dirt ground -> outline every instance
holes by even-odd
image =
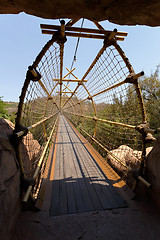
[[[108,239],[115,240],[129,240],[144,240],[160,240],[160,212],[153,205],[152,200],[142,198],[137,200],[129,200],[129,207],[125,208],[85,213],[61,216],[53,217],[49,217],[49,211],[25,211],[21,214],[16,226],[13,238],[15,240],[80,240],[78,239],[87,240],[104,240]]]

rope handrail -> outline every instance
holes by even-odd
[[[48,117],[43,119],[40,121],[30,126],[26,127],[29,131],[30,130],[36,127],[42,123],[43,123],[52,118],[54,117],[52,116],[54,116],[59,112],[57,112]],[[20,131],[15,133],[18,137],[21,137],[24,133],[25,130]]]
[[[79,127],[81,131],[82,131],[88,136],[98,145],[102,148],[111,156],[124,167],[129,171],[132,171],[132,168],[125,163],[123,162],[110,151],[100,143],[93,137],[83,129],[80,127]],[[152,185],[141,176],[139,174],[137,177],[139,181],[141,181],[145,186],[146,184],[146,187],[150,188],[151,186]]]
[[[40,159],[38,163],[35,171],[33,177],[34,181],[36,179],[41,166],[43,161],[48,147],[52,137],[54,131],[57,123],[58,117],[57,118],[54,124],[51,132],[47,142],[45,146],[42,154]],[[27,202],[30,194],[31,194],[31,193],[33,186],[31,185],[29,185],[25,195],[23,199],[23,202]]]
[[[131,125],[118,122],[111,121],[106,119],[101,119],[96,116],[93,117],[84,115],[83,114],[81,115],[76,113],[70,112],[66,112],[69,114],[70,114],[84,118],[91,119],[97,121],[111,124],[124,127],[137,130],[138,132],[139,130],[138,126]],[[158,130],[143,127],[143,130],[145,133],[156,134],[160,129],[156,129]]]

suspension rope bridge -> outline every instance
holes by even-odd
[[[16,155],[19,163],[24,194],[23,201],[27,202],[28,198],[37,199],[39,207],[43,205],[46,179],[53,185],[50,189],[50,215],[55,215],[121,207],[126,206],[126,202],[122,199],[115,188],[122,188],[126,185],[108,164],[110,158],[125,167],[128,172],[133,172],[136,184],[139,180],[149,187],[151,186],[144,178],[144,170],[146,154],[146,143],[154,140],[155,130],[150,129],[148,124],[142,95],[138,80],[144,73],[135,73],[132,66],[117,42],[122,41],[127,36],[127,32],[109,31],[105,30],[98,22],[93,22],[98,29],[91,29],[72,26],[80,19],[70,20],[67,24],[62,20],[60,26],[41,24],[42,34],[51,34],[52,38],[46,44],[28,69],[20,98],[16,120],[15,129],[11,139],[16,151]],[[64,51],[65,43],[69,37],[99,39],[103,40],[103,45],[93,61],[82,77],[78,78],[74,73],[75,68],[71,69],[66,68],[67,74],[63,77],[64,61]],[[121,157],[121,150],[117,151],[122,144],[125,151],[129,147],[141,154],[140,162],[136,170],[126,164]],[[105,156],[106,160],[100,156]]]

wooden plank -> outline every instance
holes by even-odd
[[[124,200],[120,196],[112,185],[112,182],[107,177],[95,159],[97,156],[88,148],[86,139],[81,138],[80,135],[70,123],[61,115],[60,118],[60,123],[58,132],[57,149],[54,177],[52,193],[53,194],[52,199],[50,211],[50,215],[58,215],[76,213],[98,210],[115,208],[122,207],[126,206]]]
[[[119,194],[113,186],[111,182],[107,177],[96,161],[97,159],[98,158],[94,156],[94,157],[92,156],[93,152],[90,152],[86,147],[85,145],[89,143],[87,142],[86,144],[86,140],[85,138],[82,142],[81,138],[81,134],[72,126],[76,132],[77,135],[77,131],[79,135],[78,136],[80,140],[85,147],[88,152],[92,158],[92,159],[96,164],[98,168],[94,167],[95,171],[96,171],[95,174],[97,174],[99,170],[100,171],[102,172],[98,174],[100,175],[99,176],[102,181],[102,179],[106,182],[108,182],[108,188],[106,191],[104,186],[104,193],[109,200],[108,200],[111,204],[112,208],[116,208],[118,202],[119,207],[126,207],[127,205],[125,201],[121,198]],[[98,183],[101,185],[99,181]],[[95,148],[94,151],[96,152]],[[111,170],[111,169],[112,168],[108,169]],[[109,172],[108,170],[107,173]],[[108,197],[107,195],[108,193]],[[82,149],[81,150],[82,152]],[[89,157],[88,158],[89,160]]]
[[[83,172],[83,179],[84,179],[87,190],[92,202],[94,208],[92,209],[95,210],[99,209],[99,210],[103,209],[103,208],[99,200],[95,190],[92,185],[91,182],[91,180],[88,175],[82,164],[82,160],[81,160],[80,156],[77,155],[77,160],[78,158],[79,164],[81,167],[81,175]],[[73,130],[72,133],[72,142],[78,142],[80,146],[80,144],[81,144],[79,140],[76,136],[77,135],[73,135]],[[75,148],[76,154],[78,153],[77,152]],[[85,211],[89,211],[89,207],[88,210]],[[74,145],[76,145],[75,143]],[[84,155],[83,157],[85,157]],[[69,125],[68,126],[69,128]],[[77,167],[78,169],[78,166]],[[82,190],[83,192],[83,189]],[[91,202],[90,203],[91,205]]]
[[[54,144],[57,142],[57,132],[55,132],[54,137],[53,135],[52,143],[48,158],[43,177],[41,188],[39,193],[38,198],[36,202],[36,207],[41,210],[46,211],[50,209],[51,196],[52,188],[52,178],[50,178],[50,175],[53,174],[54,170],[55,163],[56,151],[56,146],[58,145]],[[58,126],[57,129],[58,131]]]
[[[97,196],[100,202],[103,207],[103,209],[111,209],[112,207],[109,200],[107,202],[107,200],[104,193],[102,185],[102,181],[105,179],[102,180],[102,175],[101,177],[96,166],[84,147],[83,145],[79,145],[77,149],[76,150],[78,155],[81,160],[81,165],[83,165],[83,170],[84,168],[85,173],[90,180],[90,188],[91,186],[95,189],[96,193]],[[94,195],[93,200],[94,203],[96,200]],[[84,160],[87,159],[87,161]],[[84,157],[85,155],[85,159]],[[99,181],[100,179],[101,181]],[[98,210],[97,208],[96,210]],[[106,185],[106,182],[105,183]]]
[[[81,140],[85,146],[94,158],[99,166],[103,171],[106,177],[107,175],[108,179],[112,181],[112,184],[120,194],[121,196],[122,194],[125,198],[126,199],[132,199],[135,195],[122,179],[112,168],[107,162],[96,150],[83,136],[73,125],[69,120],[69,123]],[[124,190],[126,192],[127,196],[124,194]]]
[[[61,152],[62,145],[61,145],[57,143],[61,141],[61,137],[60,133],[61,129],[59,127],[58,130],[58,139],[56,144],[57,144],[56,160],[54,174],[54,178],[52,186],[52,196],[50,210],[50,214],[51,216],[55,215],[59,215],[60,213],[60,166],[62,151]],[[61,120],[60,118],[60,122],[59,126],[61,124]]]
[[[92,176],[90,177],[95,176],[97,179],[94,183],[98,193],[97,193],[103,205],[104,209],[111,208],[115,208],[119,207],[119,203],[121,203],[121,199],[123,203],[124,202],[112,185],[110,180],[107,178],[99,167],[94,161],[96,160],[86,151],[85,153],[87,157],[88,161],[88,165],[90,161],[90,164],[89,169],[91,169],[88,173]],[[82,152],[85,150],[80,146],[79,147],[79,151]]]
[[[79,160],[75,150],[74,145],[71,139],[71,134],[72,136],[73,132],[71,128],[67,129],[67,125],[66,127],[72,148],[72,155],[74,155],[73,161],[75,168],[75,173],[76,181],[79,183],[80,189],[79,189],[83,199],[84,209],[83,211],[93,211],[94,209],[93,204],[92,206],[92,201],[88,191],[87,188],[84,175],[83,176],[83,171],[82,171],[80,163],[79,165]],[[81,201],[78,197],[77,202],[77,208],[81,203]]]
[[[80,156],[81,154],[82,163],[86,169],[88,176],[91,180],[92,186],[93,186],[95,190],[99,200],[101,203],[103,207],[103,209],[111,209],[112,207],[108,198],[108,201],[104,193],[102,185],[102,181],[104,181],[103,177],[102,179],[101,177],[96,166],[93,163],[92,158],[91,160],[89,155],[87,155],[87,154],[84,148],[84,147],[79,146],[79,149],[77,149],[77,153],[78,151]],[[87,159],[87,165],[84,161],[83,155],[83,151]],[[88,162],[92,161],[92,165]],[[104,187],[106,185],[105,183]]]
[[[69,138],[67,133],[66,130],[63,133],[63,139],[64,143],[63,145],[64,163],[66,171],[65,180],[67,191],[67,198],[68,212],[69,214],[76,213],[77,213],[77,209],[75,196],[73,182],[74,181],[73,178],[74,166],[73,168],[71,153],[69,147],[70,147]]]
[[[52,186],[52,196],[50,210],[50,214],[51,216],[55,215],[59,215],[60,198],[60,194],[59,187],[60,189],[59,184],[60,186],[59,177],[59,160],[58,162],[59,158],[58,160],[57,155],[58,154],[60,153],[60,149],[58,148],[57,147],[56,159],[56,163],[54,173],[54,180]]]
[[[65,30],[65,35],[71,37],[79,37],[95,39],[103,39],[103,40],[105,39],[105,35],[89,34],[82,33],[66,32]],[[52,35],[56,33],[56,31],[50,30],[42,30],[42,34],[48,34]],[[120,41],[124,41],[124,37],[115,37],[116,40]]]
[[[100,34],[109,35],[113,32],[111,31],[110,31],[102,29],[95,29],[83,28],[73,27],[65,26],[65,28],[67,31],[71,31],[80,32],[93,33]],[[41,25],[39,26],[43,29],[47,29],[58,30],[60,29],[60,26],[54,25],[39,24]],[[129,34],[126,32],[117,32],[116,35],[121,36],[126,36]]]

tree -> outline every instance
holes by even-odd
[[[6,105],[2,99],[2,97],[0,97],[0,118],[7,118],[8,120],[9,116],[9,115],[6,109],[5,110]]]
[[[160,66],[157,66],[157,67],[154,73],[152,73],[150,77],[148,77],[144,76],[141,80],[141,85],[142,93],[146,109],[148,121],[150,123],[150,127],[156,129],[160,127],[160,121],[159,123],[160,117],[160,85],[159,70]]]

